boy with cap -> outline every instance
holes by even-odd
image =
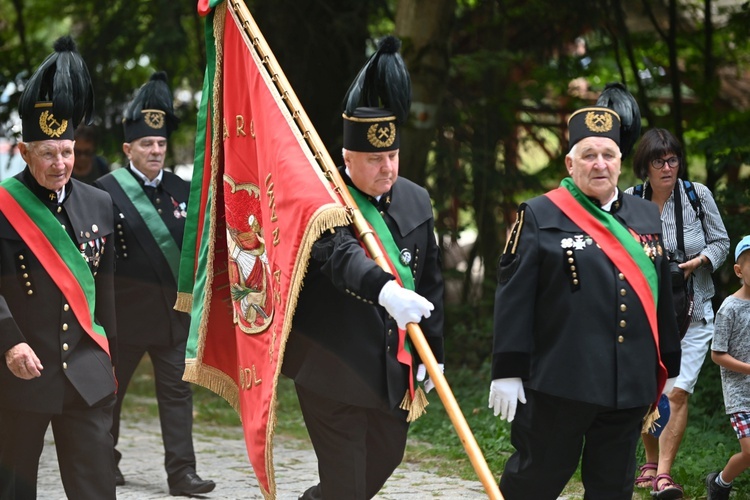
[[[115,205],[117,266],[115,276],[115,287],[120,355],[116,373],[119,387],[112,431],[115,447],[118,441],[121,407],[130,381],[142,358],[147,352],[154,369],[156,391],[165,455],[165,466],[170,494],[174,496],[208,493],[215,488],[215,482],[201,479],[196,472],[196,460],[192,437],[193,411],[191,385],[182,379],[185,367],[185,353],[190,316],[174,309],[177,293],[176,271],[178,267],[183,236],[189,191],[189,184],[173,173],[164,169],[168,138],[179,122],[174,113],[172,97],[165,72],[156,72],[138,91],[126,110],[123,122],[125,139],[123,150],[129,161],[129,165],[95,180],[94,185],[109,192]],[[124,484],[125,480],[118,466],[115,470],[118,485]],[[114,449],[116,461],[120,461],[121,453]]]
[[[116,335],[113,281],[114,257],[113,242],[114,224],[110,195],[71,178],[74,160],[74,128],[83,121],[89,122],[93,113],[93,91],[88,71],[70,36],[56,40],[54,50],[30,78],[18,103],[23,127],[23,140],[18,147],[27,166],[20,174],[5,180],[0,188],[0,353],[4,354],[0,366],[0,499],[17,500],[36,499],[38,467],[47,428],[52,427],[63,486],[67,497],[86,500],[115,499],[114,463],[110,430],[115,399],[116,384],[114,374]]]
[[[750,466],[750,250],[750,236],[745,236],[738,244],[735,251],[734,272],[740,280],[741,286],[736,292],[725,299],[716,315],[714,335],[711,348],[711,358],[720,368],[726,413],[730,416],[730,421],[740,443],[741,451],[730,458],[722,471],[710,473],[706,478],[707,500],[725,500],[729,498],[733,480]]]
[[[660,219],[656,205],[622,193],[617,187],[622,154],[621,116],[608,107],[596,106],[578,110],[568,121],[570,151],[564,160],[569,175],[557,189],[522,204],[499,264],[495,305],[493,358],[489,405],[503,419],[511,422],[511,442],[517,451],[508,459],[500,481],[501,492],[506,500],[556,500],[581,461],[582,479],[586,498],[632,500],[636,450],[644,417],[665,386],[680,370],[680,345],[672,307],[668,261],[663,249]]]

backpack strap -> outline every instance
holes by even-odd
[[[673,193],[676,230],[676,237],[678,248],[684,256],[685,252],[683,225],[683,214],[679,187],[676,183],[675,185]]]
[[[705,214],[702,208],[700,200],[698,197],[693,184],[691,181],[686,180],[682,180],[684,189],[691,205],[695,211],[699,219],[703,222]]]
[[[635,186],[634,186],[632,194],[638,197],[643,197],[644,184],[639,184]]]

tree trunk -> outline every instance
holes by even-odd
[[[321,139],[326,146],[334,162],[341,165],[342,101],[351,82],[367,58],[366,45],[369,34],[367,22],[373,8],[370,2],[352,2],[348,0],[263,0],[254,2],[253,14],[280,65]]]
[[[419,184],[425,184],[427,155],[435,136],[436,115],[441,103],[448,78],[449,62],[449,38],[455,14],[455,0],[399,0],[397,9],[395,33],[402,41],[401,52],[412,79],[412,98],[411,117],[408,125],[402,128],[400,154],[400,174]]]

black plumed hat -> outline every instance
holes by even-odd
[[[54,50],[40,65],[28,81],[20,98],[18,111],[22,121],[24,142],[47,140],[73,140],[75,128],[83,121],[90,123],[94,109],[94,101],[93,88],[87,66],[76,48],[75,42],[67,35],[55,41]]]
[[[131,142],[142,137],[153,136],[168,138],[177,125],[179,120],[174,113],[172,94],[167,82],[166,72],[160,71],[154,73],[147,82],[138,91],[133,99],[124,112],[123,122],[125,142]]]
[[[611,139],[621,147],[620,141],[621,137],[621,127],[620,118],[616,112],[608,107],[600,106],[593,106],[580,109],[571,115],[568,120],[569,148],[571,148],[581,140],[588,137],[601,137]]]
[[[399,148],[399,127],[407,121],[411,103],[411,83],[409,73],[399,52],[401,41],[393,36],[387,36],[380,41],[377,50],[362,67],[350,86],[343,101],[344,135],[343,148],[354,151],[370,152],[391,151]]]
[[[619,116],[621,121],[620,138],[620,147],[623,158],[627,157],[640,136],[641,128],[641,116],[638,104],[635,99],[630,93],[624,85],[618,82],[607,84],[597,100],[596,105],[608,107],[616,112]]]

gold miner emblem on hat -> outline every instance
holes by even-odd
[[[67,130],[68,122],[65,118],[59,123],[50,111],[46,110],[40,115],[39,124],[41,131],[48,136],[54,138],[59,137]]]
[[[379,149],[389,147],[394,143],[396,136],[396,128],[395,124],[391,122],[386,126],[381,126],[378,124],[374,124],[369,127],[367,133],[367,139],[373,146]]]
[[[152,110],[143,110],[144,118],[144,123],[151,128],[156,129],[160,129],[164,127],[164,112],[160,111]]]
[[[613,127],[612,114],[593,111],[589,111],[586,115],[585,120],[586,127],[591,131],[597,133],[602,133],[610,131]]]

